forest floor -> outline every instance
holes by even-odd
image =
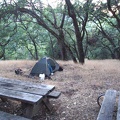
[[[120,90],[120,61],[116,60],[86,60],[84,65],[76,64],[75,64],[71,61],[64,61],[66,62],[60,61],[56,61],[65,69],[61,72],[58,71],[53,74],[55,75],[51,76],[52,80],[48,79],[44,80],[43,83],[48,84],[55,85],[57,90],[62,92],[61,96],[57,99],[51,99],[50,101],[54,106],[54,110],[50,112],[46,110],[45,112],[41,113],[34,117],[33,116],[33,120],[96,120],[99,111],[99,107],[96,101],[97,101],[97,97],[102,93],[103,93],[108,89],[114,89],[118,91]],[[30,78],[26,77],[30,72],[36,61],[22,60],[12,61],[14,60],[8,60],[4,61],[0,61],[0,77],[2,77],[16,79],[28,81],[32,81],[37,83],[41,83],[40,82],[39,78]],[[11,113],[18,114],[18,116],[20,111],[19,111],[17,107],[17,105],[10,105],[7,103],[0,102],[0,110],[6,111]],[[16,75],[14,71],[18,68],[21,68],[25,74],[21,76],[20,75]]]

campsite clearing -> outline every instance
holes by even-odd
[[[53,120],[83,120],[96,120],[97,116],[99,112],[99,107],[97,103],[97,98],[100,94],[105,92],[106,90],[111,88],[120,91],[120,61],[116,60],[86,60],[84,65],[76,64],[75,64],[71,61],[67,61],[65,62],[61,61],[57,61],[62,67],[63,65],[63,71],[61,72],[57,71],[53,76],[51,76],[52,80],[48,79],[44,80],[42,83],[50,84],[56,86],[56,90],[60,91],[62,92],[61,96],[57,99],[50,99],[51,103],[55,106],[54,107],[53,111],[49,112],[46,109],[46,112],[41,112],[36,116],[32,119],[35,120],[46,120],[44,119]],[[29,78],[27,76],[30,72],[33,66],[35,65],[36,61],[12,61],[8,60],[10,61],[0,61],[0,77],[4,77],[9,78],[35,82],[40,83],[39,77]],[[6,108],[6,111],[19,115],[21,114],[21,110],[19,105],[17,102],[13,101],[8,101],[11,103],[4,103],[0,102],[0,110],[4,111]],[[13,72],[16,68],[20,68],[22,69],[24,73],[21,77],[21,75],[17,75]],[[116,112],[115,115],[116,117]]]

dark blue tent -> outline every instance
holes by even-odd
[[[39,76],[39,74],[43,73],[47,76],[50,76],[51,72],[54,72],[60,69],[58,68],[60,67],[58,63],[54,60],[48,57],[43,57],[45,58],[42,58],[35,64],[30,73],[30,75],[35,76]]]

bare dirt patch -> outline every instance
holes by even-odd
[[[33,118],[33,120],[96,120],[99,111],[99,107],[96,102],[97,98],[100,94],[105,92],[108,89],[114,89],[118,91],[119,91],[120,87],[120,61],[116,60],[86,60],[85,65],[75,64],[71,61],[65,61],[67,62],[60,61],[56,61],[65,69],[61,72],[56,72],[52,77],[51,75],[52,79],[53,80],[47,79],[42,83],[48,84],[55,85],[57,90],[61,91],[62,92],[61,96],[57,99],[51,99],[51,102],[54,106],[54,110],[50,112],[49,113],[46,109],[46,112],[41,113]],[[36,61],[23,60],[19,61],[0,61],[0,77],[4,77],[9,78],[23,80],[36,82],[40,83],[40,82],[39,78],[30,78],[26,77],[30,72]],[[17,114],[20,114],[20,109],[18,109],[20,106],[14,102],[14,106],[12,101],[12,104],[13,105],[6,103],[3,104],[0,100],[0,110],[1,110]],[[17,75],[16,75],[14,71],[18,68],[20,68],[23,70],[24,74],[23,76]]]

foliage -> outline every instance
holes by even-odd
[[[74,27],[73,20],[69,17],[66,6],[62,1],[58,3],[57,8],[52,8],[50,5],[46,6],[39,0],[32,1],[24,0],[20,0],[16,1],[11,0],[11,2],[5,1],[0,3],[0,30],[1,28],[0,35],[0,59],[38,59],[44,56],[49,56],[57,59],[61,59],[61,52],[65,52],[60,50],[60,41],[66,49],[65,53],[67,60],[74,58],[79,59],[79,55],[78,44],[79,43],[76,38],[76,33]],[[99,2],[101,3],[94,3],[90,0],[82,3],[78,0],[73,4],[73,8],[75,12],[77,23],[79,28],[83,46],[84,52],[86,57],[90,59],[120,59],[120,26],[118,21],[120,20],[120,15],[119,10],[120,6],[118,1],[107,0],[107,3]],[[27,14],[18,10],[18,9],[23,10],[23,8],[33,11],[31,14]],[[88,14],[88,19],[86,18]],[[35,15],[30,15],[33,14]]]

